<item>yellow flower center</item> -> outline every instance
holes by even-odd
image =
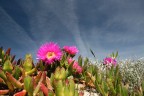
[[[49,60],[50,59],[54,57],[55,55],[55,53],[53,52],[48,52],[46,56]]]

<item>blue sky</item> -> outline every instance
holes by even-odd
[[[23,58],[26,53],[32,53],[34,60],[36,57],[36,53],[41,44],[52,41],[58,43],[62,47],[65,45],[74,45],[78,47],[80,53],[83,57],[87,56],[91,58],[92,56],[89,49],[93,50],[95,54],[97,59],[102,59],[114,52],[118,51],[120,59],[129,58],[133,58],[138,57],[136,58],[144,57],[144,5],[144,0],[0,0],[0,46],[3,46],[3,49],[12,48],[12,53],[16,54],[17,58]]]

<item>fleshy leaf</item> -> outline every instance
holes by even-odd
[[[22,88],[23,86],[20,82],[13,77],[10,73],[6,72],[6,75],[9,82],[11,82],[12,85],[18,88]]]
[[[13,67],[10,61],[11,60],[6,60],[3,66],[3,68],[4,72],[8,71],[6,72],[12,73]]]
[[[0,95],[4,95],[8,93],[10,91],[8,90],[0,90]]]
[[[41,89],[45,96],[48,96],[48,89],[42,82],[40,85],[40,89]]]
[[[18,80],[21,74],[21,70],[20,70],[19,66],[15,66],[14,72],[13,76],[16,77],[14,78]]]
[[[26,90],[22,90],[22,91],[15,93],[14,96],[26,96],[26,92],[27,94]]]
[[[28,76],[24,78],[24,89],[28,92],[29,96],[32,96],[33,92],[33,86],[32,77]]]
[[[25,58],[24,64],[23,65],[24,69],[26,72],[30,71],[33,67],[33,66],[32,62],[33,64],[32,55],[31,54],[27,54]]]

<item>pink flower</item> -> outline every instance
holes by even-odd
[[[116,66],[117,62],[115,58],[109,57],[107,57],[103,60],[103,64],[111,66],[113,65]]]
[[[74,60],[72,58],[68,58],[68,64],[71,64]]]
[[[70,64],[74,61],[73,65],[73,69],[76,70],[76,73],[82,73],[82,68],[83,67],[79,66],[78,62],[77,62],[71,58],[68,59],[68,64]]]
[[[78,65],[78,62],[74,62],[73,67],[73,69],[75,69],[77,73],[82,73],[82,67]]]
[[[65,52],[69,53],[71,55],[76,55],[74,54],[78,53],[78,48],[77,50],[76,46],[64,46],[63,48]]]
[[[61,59],[62,53],[60,48],[56,43],[50,42],[51,43],[46,43],[42,45],[39,49],[37,53],[37,57],[39,57],[37,59],[41,60],[47,63],[47,64],[51,64],[56,61],[59,61]]]

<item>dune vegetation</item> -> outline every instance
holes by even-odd
[[[88,92],[90,96],[96,96],[95,93],[98,96],[144,96],[144,59],[136,60],[117,60],[118,52],[113,53],[106,57],[104,57],[103,61],[98,61],[92,62],[88,57],[83,59],[83,56],[78,56],[78,58],[74,59],[78,52],[77,46],[65,46],[62,48],[59,47],[59,45],[53,42],[49,42],[44,44],[38,48],[37,55],[36,53],[38,62],[34,63],[33,58],[31,54],[26,54],[24,59],[15,60],[15,55],[11,54],[11,49],[10,48],[5,51],[1,46],[0,51],[0,95],[19,96],[85,96],[85,92]],[[95,56],[94,52],[91,49],[91,53]]]

